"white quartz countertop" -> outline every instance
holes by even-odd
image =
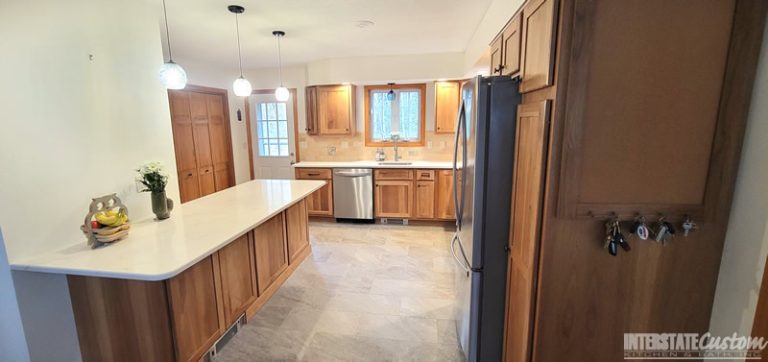
[[[382,164],[377,161],[343,161],[321,162],[300,162],[293,165],[294,167],[301,168],[392,168],[429,169],[452,169],[452,162],[418,161],[411,161],[403,160],[398,164],[393,164],[392,161],[385,161],[386,164]]]
[[[130,232],[127,238],[110,245],[96,249],[89,248],[84,237],[72,246],[40,255],[26,260],[11,260],[11,269],[15,270],[154,281],[171,278],[307,196],[324,185],[326,181],[294,180],[253,180],[175,207],[169,219],[157,222],[152,218],[132,221]]]

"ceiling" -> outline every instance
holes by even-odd
[[[227,5],[233,4],[245,6],[245,13],[239,16],[244,68],[277,67],[277,41],[271,34],[274,29],[287,32],[282,43],[283,65],[302,64],[323,59],[344,57],[463,52],[492,0],[272,0],[250,1],[194,0],[166,0],[173,54],[176,59],[188,59],[228,68],[237,67],[237,50],[234,15],[227,10]],[[362,20],[371,20],[375,25],[361,28],[357,23]],[[161,1],[157,0],[161,27],[164,36]],[[167,53],[167,45],[163,37],[164,53]]]

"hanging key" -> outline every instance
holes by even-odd
[[[690,217],[686,217],[686,220],[682,223],[683,233],[684,237],[687,237],[690,232],[695,230],[696,228],[697,230],[697,225],[695,222],[694,223]]]
[[[617,242],[615,238],[616,232],[616,223],[617,219],[611,219],[606,222],[605,227],[606,231],[605,242],[604,247],[608,249],[609,253],[613,256],[617,255],[618,246]]]
[[[621,246],[623,250],[628,251],[632,250],[629,244],[621,231],[620,224],[621,223],[617,220],[615,221],[614,238],[615,242],[620,246]]]
[[[656,225],[656,230],[654,231],[655,235],[655,241],[661,242],[663,245],[670,234],[669,226],[664,217],[660,217]]]
[[[630,229],[630,233],[634,235],[641,240],[647,240],[650,234],[648,226],[646,224],[644,216],[637,216],[634,221]]]

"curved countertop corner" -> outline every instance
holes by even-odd
[[[326,161],[316,162],[312,161],[306,162],[303,161],[292,165],[296,168],[387,168],[410,169],[452,169],[452,162],[448,161],[437,162],[433,161],[413,161],[403,160],[402,162],[407,162],[411,163],[407,165],[399,164],[381,164],[377,161]],[[386,162],[393,162],[391,161],[383,161]]]
[[[159,222],[151,218],[133,221],[128,237],[113,244],[95,249],[88,247],[84,239],[74,245],[24,260],[11,260],[12,270],[152,281],[164,280],[173,277],[304,198],[325,185],[326,181],[294,180],[253,180],[177,206],[172,213],[171,218]]]

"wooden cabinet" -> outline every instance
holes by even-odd
[[[309,239],[307,205],[307,201],[303,200],[285,210],[288,257],[289,264],[293,264],[306,249],[309,245]]]
[[[354,134],[355,120],[355,109],[356,87],[352,85],[324,85],[322,86],[311,86],[307,87],[307,133],[311,135],[349,135]]]
[[[434,218],[435,206],[435,181],[416,181],[414,209],[413,218],[429,219]]]
[[[167,284],[175,345],[176,359],[180,361],[196,361],[216,341],[225,327],[223,311],[217,308],[221,300],[220,290],[217,288],[218,262],[213,256],[209,256],[178,275],[168,280]]]
[[[456,217],[454,204],[454,193],[453,186],[454,188],[453,170],[437,170],[436,183],[435,208],[435,218],[440,219],[455,219]]]
[[[508,359],[523,361],[528,359],[531,334],[531,321],[534,290],[534,280],[540,234],[541,215],[548,134],[548,124],[549,100],[536,103],[518,106],[514,174],[509,243],[510,253],[507,299],[508,300],[506,340]]]
[[[375,169],[374,172],[374,178],[376,181],[391,180],[413,180],[413,170],[407,169]]]
[[[490,45],[490,50],[491,60],[490,71],[491,75],[513,75],[520,70],[521,29],[521,16],[519,13],[512,17],[505,27],[494,39]]]
[[[306,126],[305,130],[308,135],[317,135],[319,131],[318,127],[317,112],[317,86],[310,86],[305,88],[306,100]]]
[[[288,258],[286,245],[284,219],[283,214],[279,214],[254,229],[254,236],[256,271],[258,282],[258,289],[260,295],[267,290],[277,278],[288,266]]]
[[[375,216],[385,218],[408,218],[412,216],[413,193],[413,182],[409,180],[407,181],[377,181],[375,183],[374,201],[375,209]]]
[[[254,256],[251,243],[251,232],[245,234],[220,250],[216,254],[219,259],[222,296],[222,304],[225,321],[227,326],[233,324],[237,319],[257,297],[257,287]]]
[[[435,82],[435,133],[455,133],[455,126],[460,104],[460,82],[449,81],[445,82]]]
[[[189,86],[184,90],[168,90],[179,184],[181,202],[189,201],[232,186],[234,179],[234,172],[226,90]]]
[[[296,168],[296,179],[322,180],[326,181],[326,185],[312,194],[307,199],[307,207],[309,215],[314,216],[333,216],[333,197],[332,174],[331,169]]]
[[[522,11],[522,51],[521,78],[520,91],[525,93],[553,85],[555,44],[556,44],[557,8],[558,0],[532,0],[525,5]]]

